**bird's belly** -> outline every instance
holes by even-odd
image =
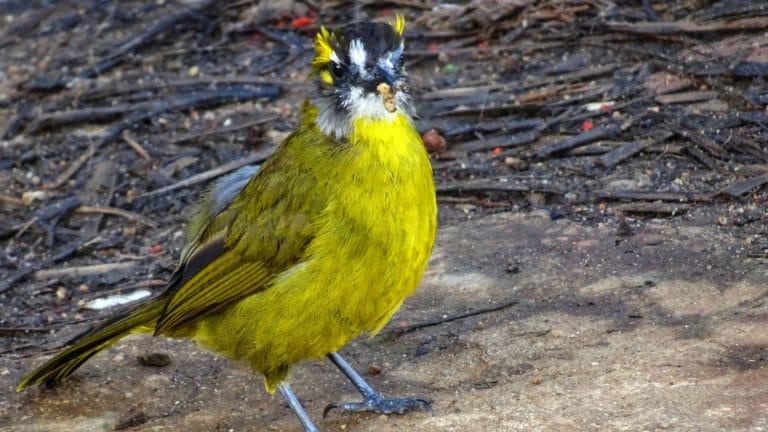
[[[339,349],[351,339],[363,333],[375,333],[383,327],[405,298],[415,290],[427,262],[433,238],[428,235],[404,238],[402,229],[384,233],[380,230],[371,236],[343,228],[343,224],[335,224],[340,228],[336,232],[330,231],[316,239],[309,248],[308,258],[277,277],[265,290],[244,299],[224,313],[212,316],[201,321],[194,338],[215,351],[246,361],[265,376],[268,390],[284,378],[290,365],[306,359],[316,359]],[[419,231],[422,224],[429,226],[428,215],[416,220],[411,228]],[[382,226],[398,226],[387,223]],[[371,228],[358,226],[367,231]]]

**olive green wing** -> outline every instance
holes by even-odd
[[[314,236],[312,219],[322,208],[316,194],[312,193],[315,180],[305,172],[296,171],[295,158],[280,165],[280,155],[275,155],[242,189],[227,206],[203,223],[198,221],[188,247],[183,251],[181,264],[175,273],[165,294],[169,297],[155,328],[155,334],[167,334],[193,324],[204,317],[224,310],[246,297],[266,289],[273,278],[300,261],[308,244]]]
[[[263,288],[270,275],[270,269],[261,261],[244,262],[235,252],[226,248],[223,237],[201,247],[190,255],[188,262],[177,278],[175,290],[168,299],[155,327],[155,334],[167,333],[193,323],[207,315],[218,312],[242,298],[257,292]]]

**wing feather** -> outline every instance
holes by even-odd
[[[167,334],[194,324],[203,318],[226,309],[244,298],[266,289],[273,278],[299,262],[314,234],[313,218],[323,207],[317,196],[309,193],[315,183],[313,175],[287,176],[282,172],[301,172],[299,167],[291,167],[307,152],[292,146],[290,137],[270,160],[263,165],[259,171],[246,171],[232,178],[237,195],[219,183],[205,196],[203,212],[193,224],[189,246],[182,252],[181,264],[174,274],[164,295],[169,299],[155,326],[155,334]],[[225,204],[218,203],[216,193],[220,190],[226,190]],[[294,193],[286,194],[291,189]]]
[[[166,307],[155,328],[155,334],[162,334],[193,323],[203,317],[217,312],[247,296],[256,293],[264,288],[264,282],[269,278],[269,272],[262,262],[250,262],[244,263],[236,257],[234,252],[226,251],[205,267],[205,271],[198,272],[185,282],[166,303]]]

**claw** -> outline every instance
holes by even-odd
[[[340,408],[338,403],[331,403],[326,406],[323,412],[323,418],[326,418],[328,413],[332,410],[335,409]]]
[[[377,395],[377,396],[365,399],[361,402],[348,402],[332,403],[326,406],[323,413],[324,419],[332,409],[338,409],[346,413],[365,412],[373,412],[387,414],[402,414],[415,411],[422,411],[433,412],[431,405],[428,401],[418,398],[385,398]]]
[[[383,397],[370,386],[339,354],[334,352],[328,354],[328,358],[342,371],[357,389],[363,397],[363,402],[342,402],[329,404],[324,410],[323,415],[324,419],[331,410],[338,409],[346,413],[361,412],[373,412],[387,414],[403,414],[407,412],[420,411],[427,411],[433,413],[432,408],[430,403],[426,400],[412,397],[406,398],[387,398]]]

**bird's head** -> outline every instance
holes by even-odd
[[[321,28],[315,40],[316,55],[312,67],[310,104],[317,109],[316,123],[324,133],[339,138],[347,136],[352,128],[355,120],[360,118],[377,120],[394,119],[397,115],[413,116],[413,111],[405,82],[406,75],[403,64],[403,42],[404,20],[399,15],[395,23],[359,22],[331,31]]]

